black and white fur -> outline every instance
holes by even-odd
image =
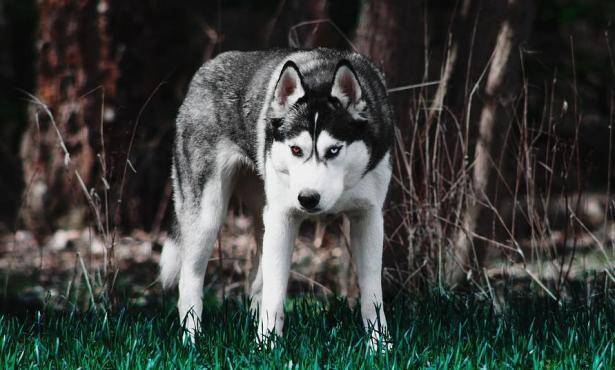
[[[393,136],[393,119],[382,76],[369,60],[359,54],[320,48],[312,50],[284,50],[224,53],[203,65],[193,78],[187,95],[178,115],[172,170],[176,220],[175,230],[165,244],[161,258],[161,281],[166,288],[179,284],[179,315],[191,337],[199,328],[202,309],[202,292],[206,267],[227,211],[229,199],[234,190],[249,206],[255,219],[257,244],[262,245],[262,258],[251,291],[253,302],[260,303],[259,339],[273,332],[281,334],[284,318],[283,309],[290,269],[292,249],[301,222],[307,218],[343,213],[348,216],[351,226],[351,252],[356,268],[361,295],[361,311],[365,327],[386,330],[386,320],[382,310],[381,272],[383,239],[383,223],[382,210],[391,174],[390,154]]]

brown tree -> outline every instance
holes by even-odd
[[[498,239],[496,231],[498,227],[497,215],[502,199],[496,196],[497,183],[506,180],[495,176],[494,166],[503,164],[499,159],[504,141],[504,136],[510,123],[505,114],[506,110],[514,109],[514,100],[521,90],[521,45],[528,39],[533,17],[533,5],[531,1],[521,0],[494,2],[493,14],[486,13],[484,8],[479,8],[476,17],[494,17],[489,22],[489,28],[484,31],[496,36],[494,42],[483,46],[487,50],[492,50],[481,74],[476,81],[476,86],[484,80],[484,84],[481,84],[482,102],[474,106],[470,97],[465,111],[467,123],[471,128],[473,147],[469,148],[474,161],[465,163],[469,180],[460,219],[461,223],[453,244],[453,251],[448,256],[445,270],[448,285],[456,285],[469,269],[482,267],[485,256],[491,246],[489,241]]]
[[[108,1],[72,0],[44,0],[39,3],[38,57],[37,66],[36,97],[49,108],[53,118],[41,113],[39,103],[33,104],[32,121],[24,136],[21,147],[24,175],[28,193],[23,208],[23,217],[27,227],[43,235],[53,228],[82,226],[87,213],[87,207],[74,174],[79,173],[87,190],[99,183],[105,157],[96,157],[103,152],[103,125],[113,120],[114,100],[119,75],[115,58],[110,48],[107,18]],[[64,145],[70,156],[60,148]]]

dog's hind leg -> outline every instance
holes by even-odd
[[[180,233],[181,267],[179,273],[179,292],[178,311],[186,331],[193,341],[195,332],[199,330],[202,310],[202,300],[204,277],[208,261],[216,242],[218,234],[226,215],[229,201],[233,186],[233,179],[237,161],[232,160],[233,154],[223,150],[218,150],[216,168],[210,174],[205,183],[199,199],[191,206],[184,202],[178,215]]]

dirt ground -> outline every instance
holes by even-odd
[[[41,246],[33,234],[25,230],[0,235],[0,284],[3,301],[25,306],[45,304],[64,308],[75,305],[83,309],[91,303],[90,295],[96,296],[103,288],[107,274],[105,261],[110,254],[104,243],[90,228],[81,230],[59,230]],[[322,235],[322,225],[305,224],[294,251],[290,285],[290,293],[307,292],[326,294],[334,292],[345,295],[356,296],[355,284],[346,284],[351,278],[352,270],[348,251],[343,239]],[[117,269],[113,279],[115,291],[123,299],[128,299],[131,305],[147,305],[160,299],[162,292],[157,277],[160,254],[166,235],[165,231],[154,237],[142,231],[135,231],[130,234],[117,238],[114,249],[114,258]],[[250,219],[242,216],[230,215],[209,262],[205,287],[214,291],[218,297],[239,297],[249,289],[248,275],[254,264],[256,247]]]
[[[23,308],[47,305],[59,308],[88,308],[94,296],[98,302],[106,284],[112,283],[117,296],[131,305],[146,306],[165,297],[157,280],[159,258],[166,235],[164,231],[155,236],[139,230],[116,238],[114,252],[115,270],[110,273],[105,269],[109,251],[102,240],[90,228],[81,230],[59,230],[40,244],[32,233],[23,230],[0,233],[0,293],[4,310],[19,310]],[[597,232],[581,232],[573,238],[565,238],[560,231],[553,231],[543,247],[530,240],[520,240],[521,248],[528,251],[544,249],[555,244],[561,252],[559,256],[550,259],[528,253],[527,257],[530,262],[515,262],[505,258],[493,258],[483,272],[489,283],[479,289],[486,298],[496,302],[495,296],[514,285],[523,289],[534,286],[542,294],[565,295],[566,286],[557,283],[564,277],[577,285],[598,283],[606,289],[615,286],[615,221],[596,223]],[[343,222],[338,219],[328,224],[305,223],[295,247],[289,293],[313,293],[324,296],[335,293],[347,296],[352,304],[358,295]],[[219,242],[212,255],[208,267],[205,286],[218,297],[239,297],[249,290],[249,272],[254,267],[256,245],[252,233],[252,224],[249,218],[231,212],[219,238]],[[385,266],[384,283],[397,286],[403,283],[393,281]]]

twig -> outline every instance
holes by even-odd
[[[76,255],[79,260],[79,262],[83,271],[84,276],[86,284],[87,287],[90,295],[92,307],[95,312],[96,312],[96,305],[93,292],[92,287],[89,280],[89,276],[85,265],[80,253],[78,252],[77,251]]]
[[[436,85],[440,84],[441,80],[436,80],[438,81],[433,81],[425,82],[417,84],[406,85],[388,89],[387,91],[388,93],[392,93],[396,92],[403,91],[420,88],[430,86]]]
[[[23,90],[21,91],[30,98],[32,103],[39,107],[48,117],[57,134],[58,138],[59,144],[64,153],[64,164],[67,168],[71,163],[70,153],[67,148],[61,133],[49,108],[39,99],[35,96]],[[97,228],[98,228],[100,232],[104,234],[104,230],[101,217],[99,210],[87,188],[77,168],[75,167],[73,172],[79,183],[88,203],[96,217]]]
[[[313,279],[305,275],[291,269],[291,273],[304,280],[308,281],[308,282],[321,288],[324,292],[328,294],[332,294],[333,292],[332,290],[323,285],[319,283]]]
[[[527,267],[524,267],[524,271],[545,291],[548,295],[560,305],[563,303],[541,282],[539,278],[534,275]]]
[[[334,29],[355,52],[359,53],[358,49],[355,46],[352,42],[341,30],[331,19],[326,18],[324,19],[319,19],[306,21],[298,23],[292,26],[289,30],[288,38],[289,40],[289,45],[292,47],[299,47],[299,43],[298,36],[296,29],[304,26],[316,24],[326,23],[332,26]]]

